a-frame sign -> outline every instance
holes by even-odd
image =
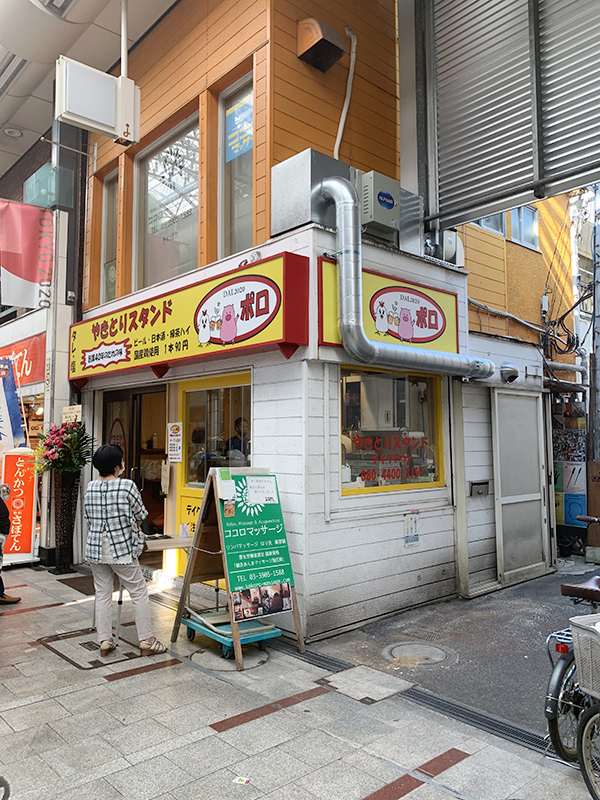
[[[211,468],[207,479],[190,552],[171,638],[172,642],[176,641],[184,614],[191,583],[225,579],[232,641],[237,669],[243,670],[242,650],[238,623],[250,617],[261,617],[288,610],[292,610],[299,651],[305,650],[287,541],[275,475],[256,474],[256,470]]]

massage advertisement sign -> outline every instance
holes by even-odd
[[[286,611],[292,609],[291,591],[294,581],[276,479],[275,475],[235,475],[226,480],[229,470],[222,470],[219,482],[219,510],[229,585],[235,621]]]
[[[376,342],[396,343],[454,353],[458,351],[457,299],[455,294],[396,279],[368,270],[362,270],[362,297],[363,325],[367,337]],[[342,346],[339,328],[339,293],[337,264],[322,258],[320,265],[320,329],[319,344]]]
[[[8,508],[11,524],[10,533],[4,545],[4,565],[31,561],[34,554],[35,532],[35,507],[37,483],[34,468],[34,461],[33,452],[26,448],[18,448],[4,454],[3,461],[3,475],[2,482],[9,487],[9,493],[5,501]]]
[[[199,280],[191,285],[71,326],[69,378],[76,381],[139,367],[162,367],[189,359],[220,358],[247,348],[268,349],[278,346],[286,357],[290,357],[297,347],[308,343],[308,258],[295,254],[285,253],[274,258],[206,280]]]

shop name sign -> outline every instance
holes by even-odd
[[[300,346],[308,344],[308,258],[295,254],[285,253],[271,259],[206,280],[199,280],[188,286],[71,326],[69,373],[70,380],[84,380],[90,377],[141,367],[157,367],[191,359],[220,358],[245,348],[268,349],[278,346],[287,358]]]
[[[458,353],[457,299],[455,294],[396,279],[364,269],[362,274],[363,292],[363,324],[367,337],[374,341],[383,341]],[[320,330],[319,343],[341,347],[339,327],[338,271],[335,263],[322,259],[320,266]]]

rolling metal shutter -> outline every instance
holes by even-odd
[[[432,0],[435,67],[435,131],[437,138],[437,181],[438,209],[442,227],[474,219],[600,179],[600,2],[596,0]]]

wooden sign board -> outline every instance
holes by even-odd
[[[255,470],[234,470],[211,468],[207,479],[172,634],[171,641],[177,640],[191,583],[225,578],[233,645],[237,669],[244,669],[238,622],[254,617],[260,617],[292,610],[300,653],[305,651],[296,598],[293,575],[278,492],[276,477],[272,475],[257,475]]]

